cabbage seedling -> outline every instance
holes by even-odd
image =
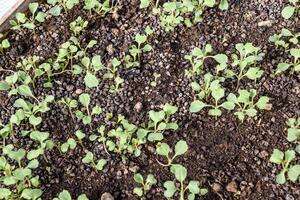
[[[82,64],[86,69],[86,74],[84,78],[85,85],[90,88],[96,87],[99,85],[99,81],[95,74],[100,70],[101,70],[104,68],[101,61],[101,57],[99,55],[92,57],[92,62],[88,57],[84,57],[81,62]]]
[[[96,140],[100,143],[102,143],[105,150],[107,154],[109,154],[107,150],[106,143],[107,139],[105,135],[105,127],[106,126],[102,125],[97,129],[97,132],[100,134],[92,134],[89,138],[90,141],[96,141]]]
[[[108,162],[104,159],[101,159],[97,161],[97,164],[94,160],[94,156],[91,151],[85,150],[86,154],[84,158],[82,160],[83,163],[87,164],[91,164],[92,167],[98,171],[102,171],[104,167],[107,163]]]
[[[86,93],[84,93],[79,96],[79,101],[84,108],[86,109],[87,113],[87,115],[85,115],[82,111],[78,110],[75,113],[76,117],[80,120],[82,120],[83,124],[91,124],[92,120],[92,116],[94,115],[98,115],[102,113],[102,109],[98,106],[93,107],[92,112],[90,110],[90,95]]]
[[[141,197],[147,193],[151,188],[151,187],[157,183],[157,181],[153,174],[148,174],[146,180],[144,180],[143,176],[139,173],[138,173],[134,175],[134,181],[142,185],[141,187],[135,187],[133,191],[134,193],[140,197]]]
[[[185,198],[186,193],[188,192],[188,199],[190,200],[194,200],[196,195],[204,195],[208,192],[207,189],[202,188],[201,189],[199,185],[200,185],[199,181],[193,180],[189,181],[187,186],[186,187],[184,183],[186,180],[187,174],[187,170],[184,166],[177,164],[171,166],[171,171],[174,175],[176,180],[179,184],[175,184],[174,181],[167,181],[163,184],[166,189],[163,195],[167,198],[171,198],[176,194],[174,193],[179,192],[179,198],[180,200],[184,200]]]
[[[50,14],[54,16],[57,16],[61,14],[61,10],[64,9],[65,13],[66,12],[71,9],[78,4],[79,4],[79,0],[47,0],[47,3],[53,6],[49,11]]]
[[[41,23],[45,21],[45,13],[41,12],[37,12],[39,4],[37,3],[30,3],[29,5],[29,9],[31,13],[31,17],[27,18],[25,14],[20,12],[16,13],[16,18],[15,20],[11,20],[10,23],[12,25],[12,29],[15,30],[19,30],[23,27],[33,30],[36,26],[35,23],[36,21]]]
[[[261,110],[268,109],[270,108],[269,99],[269,98],[265,96],[259,97],[259,98],[255,104],[254,101],[257,94],[256,90],[252,89],[250,91],[244,90],[239,90],[239,94],[238,98],[235,94],[231,93],[227,96],[227,101],[230,102],[238,107],[236,112],[233,114],[237,116],[239,120],[243,122],[246,116],[253,117],[257,115],[257,110]]]
[[[282,169],[280,172],[276,177],[276,182],[280,184],[284,184],[286,181],[286,175],[287,173],[287,178],[293,182],[295,182],[297,181],[300,174],[300,165],[298,164],[291,166],[290,167],[290,163],[295,159],[295,154],[296,154],[294,150],[288,150],[284,152],[281,151],[277,149],[274,149],[274,150],[271,157],[270,156],[270,161],[276,164],[281,165]]]
[[[110,7],[110,1],[108,0],[104,0],[103,3],[101,3],[102,1],[99,2],[98,0],[84,0],[84,9],[89,10],[89,11],[91,15],[93,10],[95,12],[99,15],[103,17],[104,16],[108,13],[112,11],[113,7]]]
[[[155,141],[160,141],[164,138],[163,133],[167,130],[177,130],[178,126],[176,122],[170,122],[170,117],[177,112],[178,108],[169,104],[165,104],[162,110],[160,111],[155,111],[153,110],[149,111],[149,123],[142,128],[139,128],[138,132],[142,138],[147,136],[147,139],[152,142]]]
[[[76,100],[73,100],[67,97],[65,97],[58,101],[58,103],[63,105],[67,107],[73,121],[75,124],[75,121],[72,109],[73,109],[77,108],[78,104]]]
[[[239,52],[239,55],[235,54],[232,54],[231,57],[233,61],[231,64],[232,68],[233,67],[238,69],[232,70],[230,69],[226,69],[225,72],[226,73],[228,78],[235,77],[237,78],[237,89],[239,86],[239,84],[242,78],[246,77],[251,80],[256,80],[262,76],[264,71],[259,68],[260,67],[255,67],[255,66],[257,62],[262,60],[264,53],[260,53],[260,48],[256,47],[251,43],[248,43],[244,44],[240,43],[235,45],[236,50]]]
[[[227,101],[226,101],[221,104],[220,105],[220,101],[225,95],[225,91],[217,81],[215,84],[210,84],[209,89],[210,93],[214,100],[214,102],[213,104],[209,104],[202,100],[194,100],[191,104],[189,110],[193,113],[199,112],[204,108],[210,108],[208,113],[209,115],[217,117],[222,115],[222,111],[221,108],[223,108],[227,110],[233,110],[235,106],[233,102]]]
[[[300,33],[297,33],[293,34],[290,30],[283,28],[280,34],[275,34],[269,38],[269,41],[274,43],[276,47],[276,48],[280,47],[280,46],[285,48],[287,50],[290,45],[290,43],[294,45],[297,45],[299,41]],[[287,40],[288,38],[288,42]]]
[[[285,7],[284,8],[281,13],[282,17],[285,19],[290,19],[294,14],[294,13],[298,12],[300,7],[299,2],[299,0],[289,0],[289,5],[288,5]]]
[[[9,48],[10,47],[10,43],[8,39],[3,39],[4,35],[0,33],[0,40],[2,40],[0,44],[0,53],[3,54],[4,54],[4,50]]]
[[[81,33],[86,28],[88,24],[88,21],[83,20],[82,17],[78,16],[76,20],[70,23],[70,29],[72,32],[74,37],[78,37]]]
[[[113,92],[118,92],[119,90],[120,85],[124,82],[124,79],[121,78],[118,73],[118,69],[121,64],[121,63],[118,59],[114,58],[111,63],[110,67],[107,67],[105,68],[108,72],[104,74],[103,78],[112,79],[114,80],[114,85],[111,85],[111,87],[110,91]]]
[[[287,139],[289,142],[293,142],[297,140],[299,137],[300,139],[300,116],[297,120],[293,118],[290,118],[287,120],[287,124],[289,128],[288,129],[288,134]]]
[[[70,194],[67,190],[63,190],[63,191],[59,193],[58,197],[56,197],[52,200],[72,200],[72,198]],[[89,200],[85,194],[80,194],[82,195],[78,196],[77,200]]]
[[[173,160],[177,157],[177,156],[182,155],[187,152],[188,148],[188,146],[186,142],[182,140],[181,140],[177,142],[175,146],[175,151],[173,156],[169,155],[171,154],[171,150],[168,144],[164,143],[158,143],[156,146],[156,152],[157,154],[165,157],[167,161],[167,163],[166,164],[158,163],[164,166],[168,166],[172,165]]]
[[[275,75],[276,75],[289,69],[292,68],[292,73],[296,72],[300,72],[300,48],[293,48],[289,50],[290,55],[293,57],[293,62],[289,63],[279,63],[276,70],[275,71]]]

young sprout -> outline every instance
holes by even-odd
[[[72,200],[72,198],[70,194],[67,190],[63,190],[63,191],[59,193],[59,196],[54,198],[53,200]],[[85,194],[80,194],[82,195],[78,196],[77,200],[89,200]]]
[[[72,150],[76,148],[77,144],[76,140],[72,139],[74,138],[70,138],[66,141],[68,142],[63,143],[60,147],[61,152],[65,153],[69,151],[67,150]]]
[[[58,103],[66,106],[67,107],[73,121],[75,124],[75,120],[72,109],[77,108],[78,104],[76,100],[73,100],[68,97],[65,97],[58,101]]]
[[[140,58],[142,54],[148,52],[152,50],[152,46],[146,43],[148,38],[153,32],[153,30],[149,27],[151,26],[147,26],[145,30],[145,34],[139,34],[139,33],[135,35],[135,39],[134,39],[137,45],[133,44],[130,49],[130,51],[129,49],[130,55],[126,55],[124,58],[124,60],[126,63],[126,68],[137,67],[141,66],[140,65]]]
[[[110,1],[108,0],[104,0],[103,3],[101,3],[102,1],[99,2],[98,0],[84,0],[84,9],[89,10],[89,11],[91,15],[93,10],[95,12],[99,15],[103,17],[104,16],[108,13],[112,11],[113,10],[113,6],[110,6]]]
[[[244,44],[240,43],[235,45],[236,50],[239,52],[239,55],[235,54],[232,54],[231,57],[233,61],[231,64],[232,68],[233,67],[238,69],[233,70],[229,69],[226,69],[225,72],[226,73],[228,78],[235,77],[237,78],[237,89],[239,86],[240,82],[242,78],[246,77],[251,80],[256,80],[262,76],[264,71],[262,70],[258,67],[256,67],[257,62],[262,60],[264,53],[260,53],[260,48],[256,47],[251,43],[248,43]]]
[[[276,48],[280,47],[280,46],[285,48],[287,50],[290,45],[290,43],[294,45],[297,45],[299,41],[300,33],[293,34],[290,30],[283,28],[280,34],[275,34],[269,38],[269,41],[274,43],[276,47]],[[287,39],[289,40],[286,40]]]
[[[112,79],[113,79],[115,84],[113,85],[111,85],[111,87],[110,91],[113,92],[118,92],[119,90],[120,85],[124,82],[124,79],[121,78],[118,73],[118,69],[121,64],[121,63],[118,59],[114,58],[111,63],[111,66],[106,68],[105,68],[108,72],[104,74],[103,78]]]
[[[292,72],[300,72],[300,48],[293,48],[289,50],[290,55],[293,57],[293,62],[291,63],[279,63],[275,72],[275,76],[276,75],[285,71],[289,69],[290,68],[292,68]]]
[[[47,3],[53,6],[49,11],[50,14],[54,16],[57,16],[61,14],[61,11],[63,8],[66,13],[67,11],[72,9],[72,8],[78,4],[79,4],[79,0],[47,0]]]
[[[282,17],[285,19],[290,19],[294,14],[294,13],[299,11],[300,7],[299,2],[300,4],[299,0],[287,0],[289,1],[289,5],[288,5],[285,7],[284,8],[281,13]]]
[[[174,122],[170,122],[170,116],[176,113],[178,109],[176,106],[173,106],[169,104],[165,104],[162,110],[160,111],[155,111],[153,110],[149,111],[149,123],[142,128],[139,128],[138,132],[143,136],[146,137],[147,135],[147,139],[152,142],[155,141],[160,141],[164,138],[163,133],[168,130],[176,130],[178,129],[178,125]]]
[[[252,89],[250,91],[244,90],[239,90],[239,94],[238,98],[235,94],[231,93],[227,96],[227,101],[232,103],[238,107],[237,111],[233,114],[237,116],[239,120],[243,122],[246,116],[253,117],[257,116],[257,110],[263,110],[268,109],[270,108],[269,99],[268,97],[264,96],[262,96],[254,103],[255,98],[257,94],[256,90]]]
[[[138,173],[134,175],[134,181],[142,185],[141,187],[135,187],[133,191],[134,193],[140,197],[142,197],[144,195],[151,189],[152,185],[154,185],[158,182],[157,181],[153,174],[148,174],[146,180],[144,180],[143,176],[139,173]]]
[[[101,63],[101,58],[99,55],[92,57],[92,63],[91,60],[87,57],[83,57],[82,62],[81,60],[82,65],[86,68],[86,74],[84,78],[85,85],[90,88],[96,87],[99,85],[99,81],[95,74],[100,70],[101,70],[104,68],[102,62]]]
[[[187,170],[184,166],[177,164],[171,166],[171,172],[174,174],[175,178],[179,184],[175,184],[174,181],[167,181],[163,184],[166,189],[163,195],[167,198],[171,198],[176,194],[174,193],[179,192],[179,199],[182,200],[186,199],[185,196],[188,191],[188,199],[190,200],[194,200],[197,194],[198,195],[204,195],[208,192],[207,189],[202,188],[201,189],[199,185],[200,185],[199,181],[193,180],[189,181],[188,185],[186,187],[184,183],[186,180],[187,174]]]
[[[9,48],[10,47],[10,43],[8,39],[3,39],[4,36],[1,32],[0,35],[0,42],[1,40],[0,45],[0,53],[3,54],[4,54],[4,50]]]
[[[154,74],[154,81],[153,81],[149,84],[153,87],[156,87],[157,86],[158,78],[162,77],[161,76],[161,74],[159,74],[155,72],[154,72],[153,76]]]
[[[78,16],[76,20],[70,23],[70,30],[72,31],[73,35],[73,36],[77,37],[82,33],[80,32],[84,31],[88,24],[88,21],[83,20],[82,17]]]
[[[100,135],[96,134],[92,134],[89,138],[90,141],[95,141],[97,140],[98,142],[103,144],[104,149],[107,154],[109,154],[107,150],[106,144],[107,140],[106,136],[105,135],[105,127],[106,126],[102,125],[97,129],[97,131],[99,134]]]
[[[84,158],[82,160],[83,163],[87,164],[91,164],[93,168],[97,170],[98,171],[102,171],[104,167],[107,163],[108,162],[104,159],[101,159],[97,161],[97,164],[94,160],[94,156],[91,151],[85,150],[86,154]]]
[[[37,3],[30,3],[29,5],[29,9],[31,13],[31,17],[29,18],[27,18],[25,14],[20,12],[16,13],[16,20],[11,20],[10,23],[12,25],[12,29],[15,30],[19,30],[23,27],[33,30],[36,26],[35,23],[36,21],[41,23],[45,21],[45,13],[41,12],[37,12],[39,4]]]
[[[290,118],[287,120],[287,124],[289,128],[288,129],[288,134],[287,139],[289,142],[293,142],[297,140],[299,137],[300,139],[300,116],[297,120],[293,118]]]
[[[190,112],[195,113],[199,112],[204,108],[210,108],[209,112],[208,113],[209,115],[217,117],[222,115],[222,111],[221,108],[223,108],[227,110],[233,110],[235,106],[233,102],[227,101],[226,101],[221,104],[220,105],[220,101],[225,95],[225,91],[218,82],[215,82],[215,84],[210,84],[209,88],[209,92],[213,98],[214,99],[214,103],[213,104],[209,104],[202,100],[195,100],[191,103],[190,108],[189,107]],[[202,93],[201,96],[203,96]]]
[[[296,154],[294,150],[288,150],[284,152],[281,151],[275,148],[271,156],[270,161],[276,164],[281,165],[282,169],[276,178],[276,182],[280,184],[284,184],[286,181],[286,172],[287,174],[287,178],[293,182],[295,182],[297,181],[300,174],[300,165],[298,164],[291,166],[290,167],[291,162],[295,159],[295,154]]]
[[[84,108],[86,109],[87,113],[87,115],[85,115],[82,111],[78,110],[76,110],[75,114],[78,119],[81,120],[82,120],[83,124],[90,124],[91,127],[92,117],[94,115],[98,115],[102,113],[102,109],[98,106],[93,107],[92,111],[91,113],[90,106],[90,95],[86,93],[84,93],[79,96],[79,101]]]
[[[158,5],[160,1],[161,0],[154,0],[156,2],[154,3],[153,4],[153,0],[142,0],[140,2],[140,8],[143,9],[149,7],[150,3],[151,4],[155,7],[153,9],[154,11],[158,10]]]
[[[178,4],[176,3],[178,2],[167,2],[163,4],[163,9],[160,14],[160,23],[163,28],[168,32],[174,31],[174,28],[178,26],[184,19],[180,14],[180,9]]]
[[[172,165],[173,160],[177,157],[177,156],[182,155],[187,152],[188,148],[188,146],[186,142],[182,140],[181,140],[177,142],[175,146],[175,151],[173,156],[170,156],[171,152],[171,150],[168,144],[164,143],[160,143],[160,141],[156,146],[156,152],[157,154],[165,157],[167,161],[167,163],[165,164],[163,164],[158,161],[159,163],[160,164],[164,166],[168,166]]]

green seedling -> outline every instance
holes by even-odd
[[[255,117],[257,114],[258,110],[261,110],[270,109],[269,98],[265,96],[259,97],[255,104],[255,99],[257,95],[257,94],[256,90],[252,89],[250,91],[244,90],[239,90],[239,94],[238,98],[235,94],[231,93],[227,96],[227,101],[232,103],[238,107],[236,112],[233,114],[237,116],[239,120],[243,122],[246,116],[251,117]]]
[[[121,64],[121,63],[118,59],[114,58],[111,63],[110,67],[105,68],[108,72],[105,73],[103,77],[104,78],[109,79],[113,79],[114,81],[114,85],[111,85],[111,87],[110,91],[114,93],[114,92],[118,92],[119,90],[120,85],[124,82],[124,79],[121,78],[118,73],[118,69]]]
[[[20,124],[23,120],[28,119],[30,124],[34,127],[34,130],[36,130],[36,127],[41,124],[42,120],[43,119],[39,116],[37,115],[40,113],[44,113],[50,110],[50,107],[49,109],[48,104],[52,102],[54,99],[54,97],[50,95],[48,96],[46,96],[44,100],[41,101],[37,104],[36,105],[24,100],[20,98],[16,100],[13,106],[17,108],[18,108],[17,112],[12,116],[10,121],[15,124]]]
[[[19,30],[23,27],[29,29],[34,30],[36,26],[36,22],[37,22],[41,23],[45,21],[45,13],[41,12],[42,11],[38,12],[38,10],[37,12],[39,4],[37,3],[30,3],[29,6],[28,6],[31,13],[31,17],[27,18],[25,14],[20,12],[16,13],[16,18],[15,20],[11,20],[10,23],[12,25],[12,29],[15,30]]]
[[[91,15],[93,11],[97,13],[99,15],[103,17],[108,13],[112,12],[113,8],[113,5],[111,8],[110,3],[110,1],[108,0],[104,0],[103,3],[102,3],[97,0],[85,0],[84,3],[84,9],[89,10],[89,11]]]
[[[197,194],[198,195],[204,195],[208,192],[207,189],[202,188],[201,189],[199,185],[200,185],[199,181],[193,180],[189,181],[188,185],[186,187],[184,183],[186,180],[187,174],[187,170],[184,166],[177,164],[171,166],[171,171],[174,175],[179,184],[175,184],[174,181],[167,181],[163,184],[166,189],[163,195],[167,198],[171,198],[176,194],[174,193],[179,192],[179,198],[180,200],[184,200],[185,199],[185,195],[188,194],[188,199],[190,200],[194,200]]]
[[[154,7],[153,10],[157,10],[158,8],[158,7],[160,0],[155,0],[155,4],[152,0],[141,0],[140,3],[140,8],[143,9],[149,7],[151,3]]]
[[[92,152],[85,150],[86,154],[84,158],[82,160],[83,163],[87,164],[91,164],[92,167],[98,171],[102,171],[104,167],[107,163],[108,162],[104,159],[101,159],[97,161],[97,164],[94,160],[94,154],[93,156]]]
[[[141,143],[135,144],[133,139],[135,134],[137,130],[137,126],[128,122],[122,115],[118,115],[118,121],[117,123],[121,125],[115,129],[111,129],[107,134],[110,139],[106,141],[106,145],[109,151],[112,151],[116,153],[121,154],[125,151],[136,154],[135,155],[135,156],[139,156],[141,152],[140,153],[139,145],[146,142],[144,141],[142,137],[141,139]]]
[[[62,98],[59,102],[58,100],[58,103],[63,105],[67,107],[73,121],[75,124],[75,119],[73,113],[73,109],[77,108],[78,104],[76,100],[73,100],[67,97],[64,97],[66,98]]]
[[[300,137],[300,116],[297,120],[293,118],[289,118],[287,121],[287,124],[289,128],[288,129],[288,134],[287,139],[289,142],[293,142],[299,139]]]
[[[81,32],[85,30],[88,25],[88,21],[83,20],[82,17],[78,16],[76,20],[70,23],[70,30],[71,30],[74,37],[78,37],[81,33]]]
[[[176,143],[175,148],[174,154],[173,156],[169,155],[171,154],[171,150],[169,145],[165,143],[158,143],[156,146],[156,152],[157,154],[165,157],[167,161],[166,165],[160,162],[158,163],[164,166],[168,166],[172,165],[174,159],[178,156],[182,155],[187,152],[188,148],[188,146],[186,142],[182,140],[181,140]]]
[[[47,3],[53,6],[49,11],[50,14],[54,16],[57,16],[61,14],[61,10],[63,9],[66,13],[69,9],[70,10],[75,6],[79,4],[79,0],[47,0]]]
[[[300,48],[293,48],[289,50],[289,52],[293,59],[293,62],[291,63],[279,63],[276,70],[275,71],[275,75],[276,75],[285,71],[291,68],[292,68],[292,73],[296,72],[300,72]]]
[[[67,190],[63,190],[63,191],[59,193],[58,197],[56,197],[52,200],[72,200],[72,198],[70,194]],[[78,196],[77,200],[89,200],[85,194],[80,194],[82,195]]]
[[[169,104],[165,104],[162,110],[161,111],[157,111],[151,110],[149,113],[149,121],[147,125],[143,125],[143,128],[139,128],[138,133],[142,136],[146,137],[147,135],[147,139],[151,142],[157,141],[161,141],[164,138],[163,133],[168,130],[177,130],[178,126],[176,122],[170,122],[170,117],[177,112],[178,108]]]
[[[70,138],[66,141],[68,142],[63,143],[60,147],[60,149],[62,153],[66,153],[68,150],[72,150],[76,148],[77,144],[77,143],[81,145],[83,148],[83,141],[82,141],[86,136],[87,135],[80,130],[78,130],[75,132],[76,140],[72,138]]]
[[[140,197],[141,197],[147,193],[151,188],[151,187],[157,183],[157,181],[155,177],[151,174],[147,175],[147,177],[145,181],[143,177],[140,173],[138,173],[134,175],[134,181],[137,183],[141,184],[141,187],[135,187],[133,191],[134,193]]]
[[[299,2],[299,0],[289,0],[289,5],[288,5],[285,7],[284,8],[281,13],[282,17],[285,19],[290,19],[294,14],[298,12],[300,7]]]
[[[4,36],[1,32],[0,35],[0,42],[1,40],[0,45],[0,53],[3,54],[4,54],[4,50],[9,48],[10,47],[10,43],[8,39],[3,39]]]
[[[223,108],[227,110],[233,110],[235,106],[233,102],[227,101],[226,101],[221,104],[220,105],[220,100],[224,98],[225,94],[225,91],[218,82],[213,83],[215,84],[210,84],[209,88],[207,91],[210,93],[214,100],[214,102],[213,104],[209,104],[202,100],[195,100],[191,103],[190,108],[189,107],[190,112],[195,113],[199,112],[204,108],[210,108],[208,113],[209,115],[217,117],[222,115],[222,111],[221,108]]]
[[[49,139],[49,134],[48,132],[32,131],[30,134],[30,138],[35,141],[39,143],[38,149],[30,150],[27,155],[27,159],[30,160],[36,159],[41,155],[43,155],[43,157],[48,164],[48,161],[45,155],[45,150],[49,149],[53,149],[54,145],[53,141]]]
[[[85,109],[87,113],[87,115],[85,115],[82,111],[78,110],[76,110],[75,114],[78,119],[81,120],[82,120],[83,124],[88,125],[86,124],[91,124],[92,120],[92,116],[94,115],[98,115],[102,113],[102,109],[98,106],[93,107],[92,112],[90,109],[90,95],[86,93],[84,93],[79,96],[79,101],[81,104]]]
[[[290,167],[291,162],[295,159],[296,155],[294,154],[296,154],[294,150],[288,150],[284,152],[281,151],[275,148],[270,159],[270,161],[276,164],[281,165],[282,169],[278,175],[276,177],[276,182],[279,184],[284,184],[286,181],[286,175],[287,173],[287,178],[293,182],[295,182],[298,180],[300,173],[300,165],[298,164],[291,166]]]
[[[92,61],[87,57],[83,57],[81,62],[83,66],[84,66],[86,70],[86,74],[84,78],[85,85],[90,88],[96,87],[99,85],[99,81],[95,74],[100,70],[101,70],[104,68],[102,63],[101,58],[99,55],[92,57]]]
[[[256,47],[251,43],[248,43],[244,44],[240,43],[235,45],[236,50],[240,53],[238,54],[240,55],[234,54],[231,55],[232,61],[231,66],[235,68],[234,70],[228,69],[225,70],[228,79],[229,78],[233,77],[237,78],[237,89],[239,86],[240,82],[242,78],[246,77],[251,80],[256,80],[262,76],[264,71],[262,70],[258,67],[256,67],[257,62],[261,61],[264,55],[264,53],[260,53],[260,48]]]
[[[280,34],[275,34],[269,38],[269,41],[274,43],[276,47],[276,48],[280,47],[280,46],[285,48],[286,50],[291,45],[289,44],[297,45],[299,41],[300,33],[293,34],[290,30],[283,28]]]
[[[23,149],[19,149],[16,151],[13,150],[14,147],[12,145],[8,145],[3,148],[3,152],[0,158],[0,172],[1,176],[0,183],[2,187],[0,190],[0,196],[3,195],[4,199],[24,199],[35,200],[39,198],[42,194],[42,190],[38,188],[40,184],[39,180],[39,176],[32,176],[32,170],[37,168],[40,165],[37,159],[30,160],[27,165],[24,165],[25,155],[26,157],[26,151]],[[17,166],[12,166],[4,156],[7,155],[9,158],[17,163]]]
[[[195,81],[191,83],[191,86],[193,90],[197,93],[196,96],[196,98],[201,100],[204,99],[207,101],[211,95],[213,89],[214,90],[215,88],[219,88],[221,87],[220,83],[221,81],[222,80],[218,79],[215,80],[213,75],[210,73],[206,73],[204,76],[204,80],[199,83]]]
[[[106,126],[102,125],[97,129],[97,132],[100,134],[92,134],[89,138],[90,141],[96,141],[96,140],[100,143],[102,143],[106,153],[109,154],[107,150],[106,144],[107,140],[105,133],[105,127]]]
[[[174,31],[175,26],[176,27],[184,20],[182,16],[180,16],[180,11],[177,2],[167,2],[163,4],[163,8],[161,13],[160,14],[160,23],[163,28],[168,32]]]
[[[157,85],[158,80],[161,76],[161,74],[159,74],[155,72],[154,71],[153,77],[154,75],[154,81],[153,81],[149,84],[153,87],[156,87]]]
[[[145,34],[139,34],[139,33],[135,35],[135,43],[138,45],[133,44],[130,48],[129,53],[130,51],[130,55],[126,55],[124,59],[124,60],[126,64],[126,68],[139,67],[140,67],[140,58],[142,54],[148,52],[152,50],[152,46],[146,43],[149,36],[153,33],[153,30],[149,27],[151,26],[147,26],[145,30]]]

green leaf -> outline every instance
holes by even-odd
[[[83,106],[88,107],[90,103],[90,95],[86,93],[84,93],[79,96],[79,101]]]
[[[80,194],[82,195],[78,196],[77,200],[89,200],[87,196],[84,194]]]
[[[167,156],[168,156],[170,152],[170,148],[168,144],[164,143],[158,143],[156,146],[156,151],[158,155]]]
[[[222,115],[222,111],[220,109],[216,108],[212,109],[210,109],[208,113],[209,115],[214,116],[221,116]]]
[[[154,123],[156,124],[156,123],[161,121],[163,120],[165,116],[165,112],[163,111],[156,112],[151,110],[149,113],[149,116],[151,120],[153,120]]]
[[[284,157],[284,153],[281,151],[277,149],[274,149],[272,154],[270,158],[270,161],[277,164],[281,164],[283,161]]]
[[[227,110],[233,110],[235,107],[235,103],[231,101],[229,101],[222,103],[221,106],[222,107],[226,109]]]
[[[8,198],[12,193],[9,189],[5,188],[0,188],[0,199],[8,199]]]
[[[284,19],[288,19],[292,17],[295,11],[295,7],[293,6],[289,6],[291,5],[287,6],[282,10],[281,14]]]
[[[150,184],[151,185],[158,183],[157,182],[157,181],[153,174],[149,174],[146,179],[146,183]]]
[[[59,194],[58,198],[59,196],[59,200],[72,200],[70,193],[66,190],[64,190]]]
[[[93,152],[87,151],[86,150],[86,155],[85,156],[82,160],[83,163],[87,164],[92,162],[93,161],[93,157],[94,157],[92,153]]]
[[[176,106],[173,106],[167,103],[168,104],[165,104],[163,108],[164,112],[168,115],[171,115],[176,113],[178,109]]]
[[[228,0],[221,0],[219,6],[220,9],[223,10],[228,10],[229,6]]]
[[[30,97],[34,97],[34,96],[29,86],[27,85],[20,85],[17,89],[19,94],[25,96]]]
[[[186,178],[187,174],[187,169],[181,165],[177,164],[175,164],[171,166],[171,171],[175,176],[175,177],[179,182],[183,182]]]
[[[251,80],[255,80],[261,77],[262,76],[264,71],[257,67],[252,67],[250,68],[249,68],[245,75]]]
[[[95,167],[96,167],[97,170],[102,171],[104,167],[107,163],[107,160],[103,159],[100,159],[97,163]]]
[[[38,8],[38,3],[30,3],[28,6],[29,9],[34,16],[35,11],[36,12]]]
[[[176,190],[177,190],[175,185],[173,181],[166,181],[163,186],[167,189],[166,190],[164,193],[164,195],[166,198],[170,198],[175,194]]]
[[[143,189],[139,187],[135,187],[133,191],[134,193],[140,197],[143,196]]]
[[[269,100],[269,97],[264,96],[260,97],[260,98],[255,105],[261,110],[266,109],[267,109]]]
[[[150,5],[151,1],[152,0],[141,0],[140,5],[140,7],[141,9],[146,8]]]
[[[57,6],[52,7],[49,11],[50,14],[54,16],[59,16],[61,13],[61,9],[62,9],[59,5],[55,5]]]
[[[135,174],[133,178],[134,178],[135,182],[142,184],[144,184],[143,176],[139,173],[138,173],[136,174]]]
[[[0,82],[0,91],[6,91],[10,89],[9,83],[8,85],[6,82]]]
[[[40,117],[36,117],[33,115],[32,114],[29,118],[30,125],[31,123],[33,126],[37,126],[38,125],[42,122],[42,118]]]
[[[96,76],[92,74],[88,71],[87,72],[84,78],[85,85],[90,88],[97,87],[99,85],[99,81]]]
[[[282,171],[276,176],[276,182],[279,184],[284,184],[286,182],[285,173],[286,172]]]
[[[300,56],[300,49],[293,48],[290,50],[290,54],[296,59],[294,60],[298,60],[298,59]]]
[[[22,197],[25,199],[31,200],[35,200],[39,198],[42,194],[42,190],[40,189],[27,189],[27,188],[23,190],[21,196]]]
[[[187,145],[186,141],[181,140],[177,142],[175,146],[175,156],[181,155],[185,153],[188,149],[188,145]]]
[[[193,102],[192,102],[190,106],[189,111],[193,113],[201,111],[203,108],[207,106],[207,104],[206,104],[201,101],[197,100]]]
[[[291,162],[295,157],[295,151],[291,150],[286,150],[288,151],[285,151],[284,155],[285,159],[287,162]]]
[[[41,23],[45,21],[45,13],[41,12],[38,12],[37,16],[35,18],[37,21]]]
[[[213,7],[215,4],[216,3],[215,0],[204,0],[203,6],[204,5],[208,7]]]
[[[296,165],[295,165],[289,168],[288,172],[288,176],[289,180],[293,181],[291,182],[295,182],[297,181],[300,174],[300,165],[298,164]]]
[[[191,193],[196,194],[198,194],[200,191],[199,185],[199,181],[190,181],[187,187]]]

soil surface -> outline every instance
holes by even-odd
[[[38,98],[50,93],[57,99],[68,96],[77,100],[79,94],[86,92],[92,96],[92,105],[99,105],[105,112],[124,115],[131,123],[140,124],[148,120],[148,113],[151,109],[159,110],[166,102],[178,106],[179,110],[172,119],[178,122],[180,128],[174,132],[166,132],[164,141],[173,147],[180,138],[186,140],[189,146],[189,152],[175,160],[188,168],[188,179],[199,180],[203,186],[209,188],[209,194],[196,199],[218,200],[229,199],[267,200],[300,199],[299,185],[289,183],[282,185],[276,184],[275,177],[279,168],[268,161],[274,148],[284,150],[290,147],[286,140],[286,118],[300,116],[300,75],[287,72],[274,78],[270,71],[285,58],[268,40],[271,35],[278,33],[283,27],[300,32],[299,20],[297,16],[286,22],[279,14],[288,1],[276,0],[232,0],[228,11],[222,11],[216,8],[206,10],[202,22],[191,28],[180,26],[171,33],[166,33],[160,26],[158,17],[151,13],[151,9],[139,9],[139,0],[119,0],[120,7],[116,13],[100,17],[95,14],[91,15],[79,6],[68,13],[47,19],[35,32],[26,30],[9,32],[8,38],[11,42],[11,46],[4,56],[0,56],[0,65],[7,69],[14,70],[17,62],[25,57],[35,55],[45,60],[54,56],[61,44],[70,38],[69,23],[80,16],[89,22],[87,30],[83,32],[81,38],[84,44],[92,39],[97,40],[98,44],[87,52],[89,56],[100,54],[104,64],[109,64],[114,57],[120,58],[128,51],[134,35],[144,30],[148,24],[155,30],[149,41],[154,50],[142,56],[142,67],[135,69],[120,69],[121,76],[125,81],[118,94],[109,93],[110,80],[102,80],[98,89],[88,89],[84,87],[83,77],[66,74],[55,77],[55,85],[50,89],[43,89],[43,79],[37,83],[34,93]],[[202,47],[206,44],[211,43],[216,53],[233,53],[235,43],[251,42],[262,49],[266,55],[259,66],[265,70],[263,78],[256,82],[242,81],[240,88],[246,89],[255,88],[260,95],[265,95],[271,98],[272,110],[260,112],[258,116],[241,123],[230,111],[217,119],[209,116],[204,112],[193,114],[188,111],[190,103],[193,99],[194,93],[189,85],[191,81],[185,77],[184,72],[190,65],[183,57],[195,47]],[[97,173],[89,165],[82,164],[81,159],[85,155],[84,149],[79,146],[66,154],[62,154],[56,149],[47,152],[48,165],[41,158],[41,166],[38,171],[44,193],[42,199],[51,199],[64,189],[68,189],[74,198],[83,192],[92,200],[99,200],[103,193],[108,192],[116,199],[140,199],[132,193],[136,184],[133,179],[134,172],[145,174],[153,173],[159,181],[143,199],[164,199],[162,183],[174,178],[167,168],[158,164],[156,159],[160,159],[155,153],[155,146],[151,144],[143,148],[142,154],[139,158],[128,156],[124,162],[120,155],[106,154],[101,143],[91,143],[87,138],[83,145],[98,158],[106,158],[108,162],[103,172]],[[61,106],[53,104],[50,111],[43,116],[44,121],[40,129],[51,132],[51,137],[55,143],[63,143],[74,134],[74,130],[80,129],[89,135],[101,124],[112,125],[103,115],[96,118],[91,128],[80,123],[74,123],[68,111]],[[17,97],[8,98],[7,93],[1,93],[0,100],[1,121],[6,123],[15,110],[12,106]],[[26,138],[18,137],[14,143],[23,148],[31,148],[35,145]],[[151,87],[150,82],[154,80],[154,72],[161,74],[156,87]],[[268,26],[258,26],[259,22],[270,20]],[[234,91],[234,83],[229,83],[226,88]],[[4,78],[7,73],[0,72],[0,80]],[[211,66],[209,61],[204,65],[208,70]],[[137,104],[143,108],[137,110]],[[49,9],[45,3],[44,10]]]

